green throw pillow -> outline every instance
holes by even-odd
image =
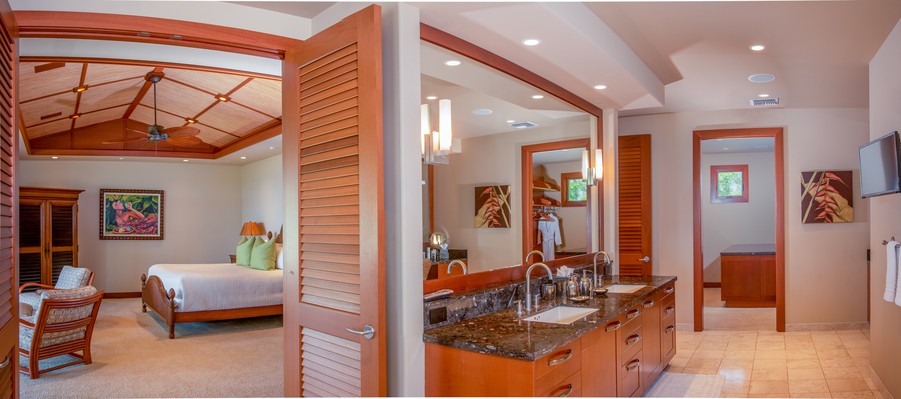
[[[252,250],[256,243],[260,239],[257,237],[253,239],[245,239],[240,242],[236,249],[236,265],[248,266],[250,265],[251,259]]]
[[[265,270],[271,270],[275,269],[277,256],[276,251],[275,240],[270,239],[270,240],[258,245],[255,245],[252,252],[250,262],[250,267],[254,269]]]

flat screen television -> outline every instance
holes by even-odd
[[[861,196],[865,198],[901,192],[901,181],[899,177],[901,173],[901,165],[899,161],[899,133],[896,131],[859,147],[860,183]]]

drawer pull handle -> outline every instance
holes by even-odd
[[[569,360],[573,355],[573,351],[572,349],[568,349],[566,353],[562,356],[558,358],[552,359],[548,361],[548,365],[551,366],[555,366],[563,363]]]
[[[655,305],[655,301],[654,300],[650,300],[650,301],[644,303],[643,305],[645,308],[649,308],[654,306]]]
[[[665,332],[668,333],[672,333],[674,330],[674,326],[668,326],[667,328],[666,326]]]
[[[638,367],[640,364],[640,359],[636,359],[632,361],[625,367],[627,371],[631,371]]]
[[[572,384],[568,384],[567,389],[563,392],[560,394],[556,396],[558,397],[567,397],[572,393],[574,389],[574,385]]]
[[[674,292],[675,288],[673,287],[668,287],[664,289],[664,293],[666,294],[670,294]]]
[[[641,340],[641,336],[639,334],[635,334],[630,336],[625,340],[626,344],[630,346],[640,341]]]
[[[614,321],[616,322],[609,323],[605,328],[605,332],[607,332],[614,331],[618,329],[622,326],[622,322],[618,321]]]
[[[668,315],[672,313],[675,309],[675,307],[673,306],[669,306],[665,308],[665,313]]]
[[[640,311],[636,309],[635,310],[629,311],[626,315],[627,319],[633,319],[640,315]]]

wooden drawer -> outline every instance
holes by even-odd
[[[577,372],[561,381],[546,391],[542,392],[539,396],[548,397],[582,397],[581,380],[581,372]]]
[[[672,359],[675,354],[676,346],[675,312],[673,312],[663,317],[661,327],[663,329],[661,339],[662,364],[665,366]]]
[[[557,350],[535,361],[535,372],[536,380],[534,392],[538,394],[553,388],[573,374],[578,372],[581,367],[581,351],[580,340],[577,339]]]
[[[641,318],[639,317],[630,321],[623,327],[616,331],[617,353],[617,364],[622,365],[633,357],[635,353],[641,350],[642,346],[642,325]]]
[[[641,384],[640,362],[641,356],[641,352],[639,352],[622,364],[618,370],[617,397],[629,397],[635,395],[637,392],[639,395],[643,392],[638,392]]]
[[[664,297],[661,301],[661,317],[675,316],[675,296],[671,294]]]

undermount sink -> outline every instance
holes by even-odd
[[[586,316],[598,311],[598,309],[575,307],[560,306],[524,319],[523,320],[531,322],[539,322],[559,324],[570,324]]]
[[[645,285],[618,284],[614,284],[601,288],[606,288],[608,291],[608,293],[633,293],[649,286]]]

